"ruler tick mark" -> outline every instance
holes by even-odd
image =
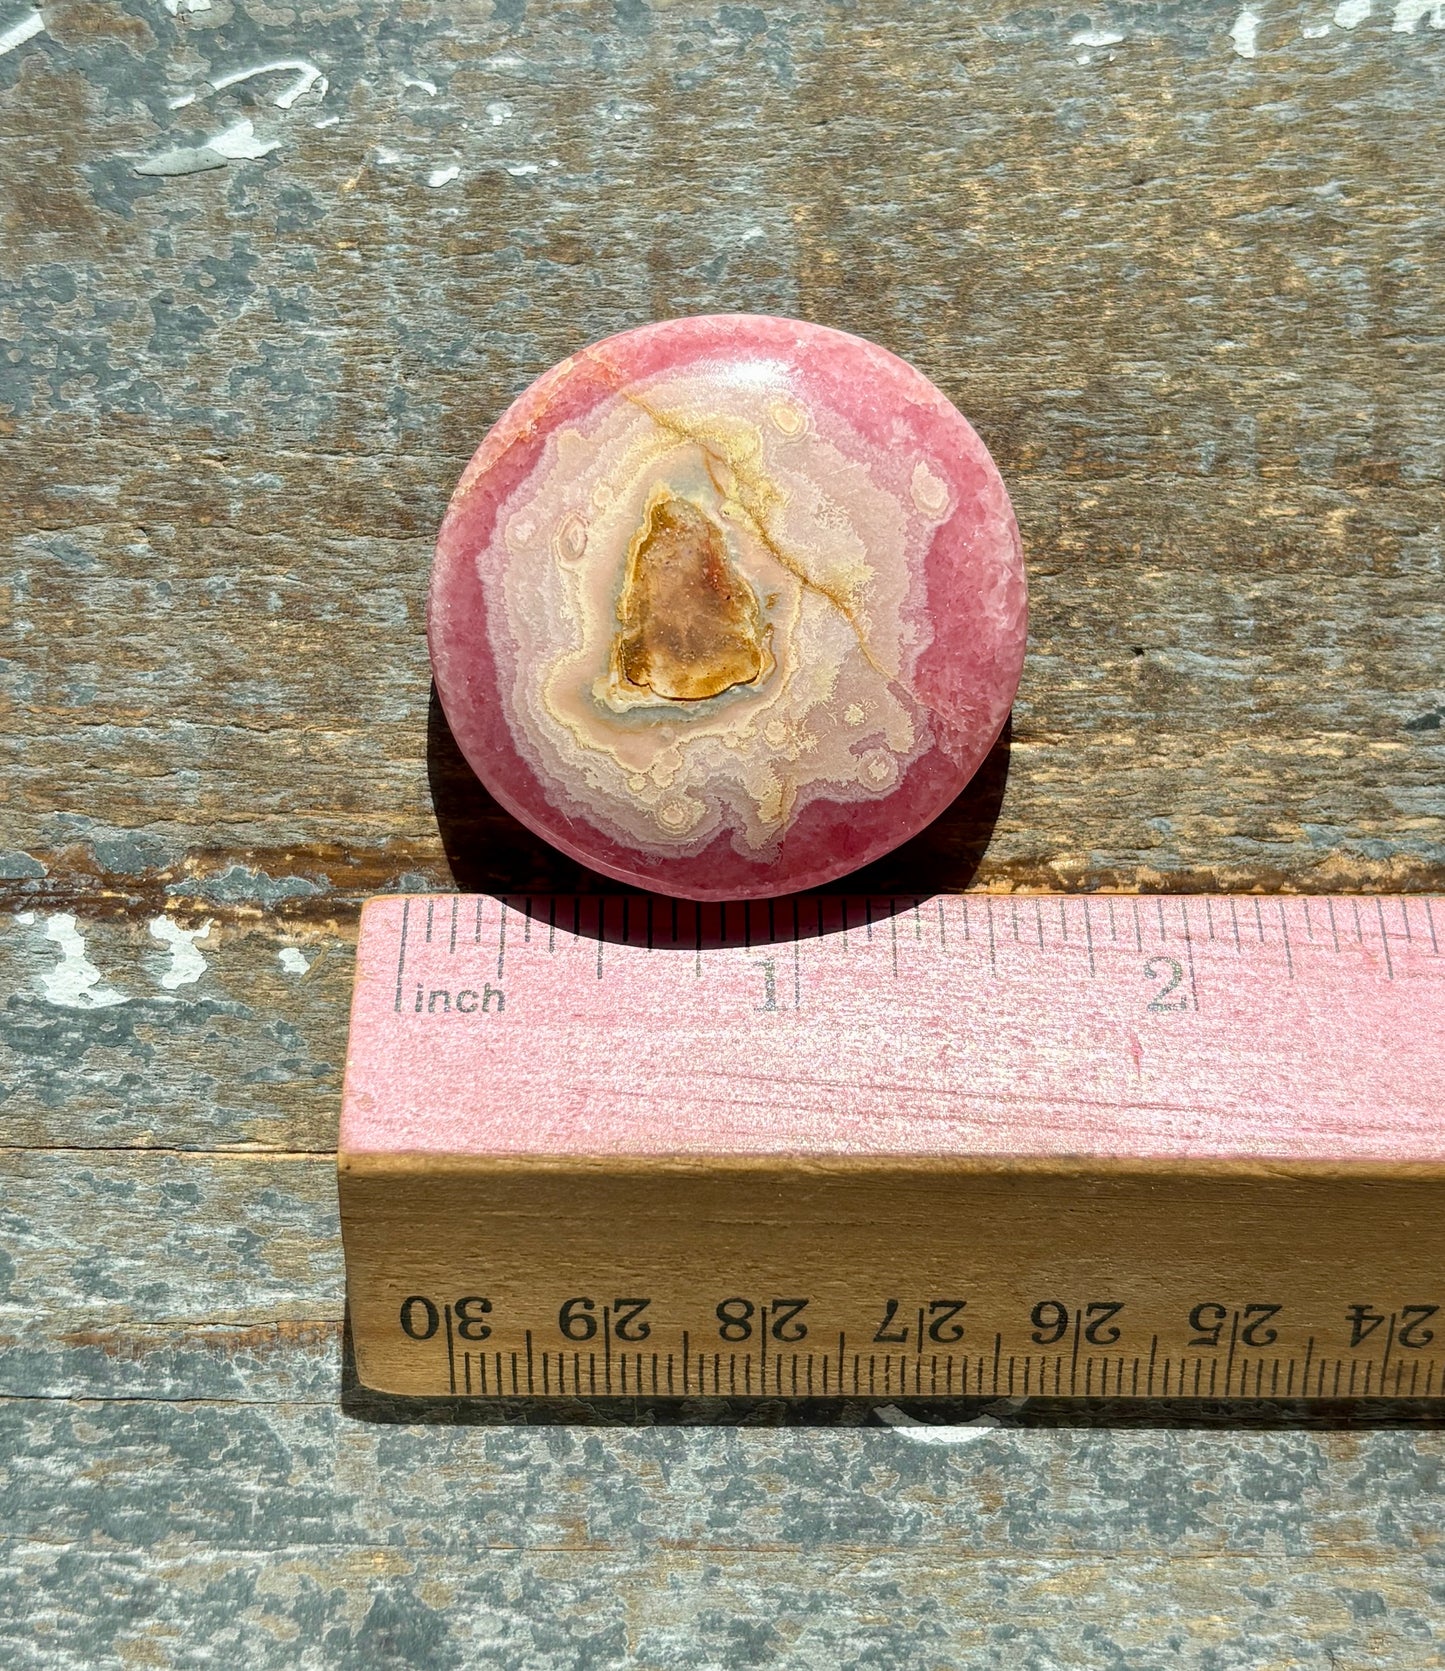
[[[1278,900],[1278,906],[1283,945],[1285,950],[1288,978],[1292,981],[1295,977],[1295,973],[1284,900]]]
[[[457,1393],[457,1384],[452,1306],[448,1303],[444,1305],[444,1311],[450,1392],[454,1397]]]
[[[396,1012],[400,1013],[401,1005],[410,909],[410,899],[404,901],[403,908],[396,980],[395,1007]]]
[[[793,966],[794,1010],[801,1008],[801,940],[799,918],[799,905],[795,896],[793,903]]]
[[[1070,1374],[1070,1396],[1077,1394],[1077,1374],[1081,1345],[1082,1311],[1077,1309],[1074,1314],[1073,1325],[1073,1335]]]
[[[432,939],[434,906],[435,901],[429,897],[427,904],[425,943],[430,944]]]
[[[947,950],[947,940],[946,917],[943,898],[940,896],[937,901],[937,907],[940,947],[945,953]]]
[[[1383,903],[1377,896],[1376,903],[1380,929],[1382,947],[1386,963],[1387,979],[1394,981],[1393,963],[1390,951],[1388,934],[1383,909]]]
[[[1439,946],[1433,919],[1432,904],[1430,898],[1424,900],[1433,953],[1439,956]]]
[[[1340,949],[1340,943],[1334,908],[1334,899],[1327,899],[1327,907],[1334,950],[1338,953]]]
[[[459,900],[454,897],[451,903],[451,912],[449,946],[449,953],[454,956],[456,948],[457,928],[459,906]]]
[[[1195,1011],[1199,1010],[1199,1005],[1192,937],[1190,933],[1188,914],[1188,901],[1186,896],[1180,896],[1180,910],[1183,934],[1189,971],[1192,1003]]]
[[[1229,902],[1233,935],[1237,953],[1242,953],[1242,946],[1237,907],[1234,899],[1231,895]]]
[[[497,978],[498,982],[502,981],[504,969],[506,942],[506,920],[508,908],[506,898],[502,897],[500,901],[497,958]]]
[[[1083,897],[1082,906],[1089,971],[1091,978],[1096,976],[1096,969],[1094,947],[1088,897]]]

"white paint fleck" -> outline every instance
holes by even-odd
[[[289,945],[278,952],[278,958],[283,969],[288,973],[299,975],[306,973],[310,967],[310,962],[298,948]]]
[[[1257,56],[1257,33],[1262,20],[1259,15],[1246,8],[1237,17],[1230,31],[1235,53],[1242,58],[1253,58]]]
[[[1311,39],[1318,39],[1327,36],[1330,32],[1330,23],[1325,23],[1317,26],[1305,26],[1302,31],[1304,38]]]
[[[15,921],[22,925],[28,926],[33,924],[35,920],[35,914],[31,911],[23,911],[15,914]]]
[[[256,137],[253,122],[248,119],[243,119],[206,142],[207,148],[228,159],[253,159],[263,157],[279,148],[280,141],[263,141]]]
[[[1070,37],[1070,46],[1105,47],[1122,42],[1126,38],[1121,33],[1104,30],[1089,30],[1076,33]]]
[[[44,31],[44,21],[40,10],[32,10],[0,34],[0,56],[7,54]]]
[[[46,999],[56,1006],[77,1009],[96,1009],[126,1003],[126,997],[105,983],[100,971],[86,956],[85,943],[72,913],[60,913],[50,918],[45,925],[46,937],[57,944],[61,951],[61,960],[53,969],[41,975]]]
[[[435,169],[430,172],[427,177],[427,186],[434,188],[438,188],[446,185],[458,178],[461,171],[459,166],[453,165],[448,167]]]
[[[533,175],[540,171],[539,165],[535,163],[504,164],[507,173],[514,177],[523,177]]]
[[[962,1424],[929,1424],[910,1416],[895,1405],[878,1406],[876,1413],[883,1422],[901,1436],[913,1442],[928,1445],[957,1445],[970,1443],[982,1438],[991,1430],[999,1428],[1002,1424],[996,1416],[984,1413]]]
[[[184,108],[195,102],[197,96],[193,91],[173,97],[167,101],[167,108],[174,110]]]
[[[178,16],[184,13],[201,13],[212,9],[212,0],[164,0],[165,9],[173,16]]]
[[[136,174],[145,176],[178,177],[221,168],[227,166],[227,159],[206,145],[196,147],[179,147],[135,163],[133,167]]]
[[[485,108],[492,126],[501,126],[513,116],[513,107],[504,101],[495,101],[488,104]]]
[[[400,153],[388,147],[378,146],[374,152],[374,158],[377,164],[385,166],[397,164],[402,160]]]
[[[296,80],[274,97],[273,102],[279,109],[288,110],[315,86],[319,98],[323,98],[329,89],[329,81],[319,66],[307,60],[299,59],[281,59],[253,66],[210,80],[210,86],[219,91],[258,76],[279,72],[295,72]]]
[[[408,77],[403,80],[403,91],[412,88],[416,88],[424,92],[430,97],[436,97],[438,90],[437,85],[429,79],[413,77]]]
[[[318,130],[325,129],[338,125],[340,121],[340,117],[336,115],[331,115],[314,122],[313,127]]]
[[[1445,4],[1438,0],[1397,0],[1393,13],[1392,32],[1413,33],[1417,23],[1428,16],[1429,26],[1434,29],[1445,29]]]
[[[208,967],[206,961],[193,943],[208,936],[212,925],[209,921],[196,930],[185,930],[163,914],[149,921],[149,931],[152,937],[169,946],[171,954],[171,965],[160,977],[160,985],[169,991],[196,982]]]
[[[224,167],[232,160],[245,160],[263,157],[278,149],[281,142],[260,140],[255,134],[253,122],[244,118],[197,147],[180,147],[134,164],[134,171],[141,175],[175,177]]]
[[[1334,10],[1333,21],[1339,27],[1346,30],[1352,30],[1371,16],[1372,0],[1341,0]]]

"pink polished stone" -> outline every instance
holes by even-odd
[[[429,644],[439,695],[459,746],[495,799],[548,841],[609,878],[703,901],[778,895],[831,881],[893,848],[934,819],[970,780],[1003,727],[1022,670],[1027,595],[1018,532],[1004,485],[981,439],[935,386],[903,361],[858,337],[795,320],[724,314],[647,325],[581,350],[533,383],[491,429],[459,482],[440,531],[429,600]]]

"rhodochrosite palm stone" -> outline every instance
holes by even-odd
[[[1022,667],[1027,600],[1018,532],[1003,483],[978,435],[930,381],[896,357],[858,337],[788,319],[735,315],[682,319],[638,328],[576,353],[529,387],[488,434],[459,483],[440,532],[429,606],[430,648],[439,694],[458,744],[494,797],[537,833],[606,876],[678,896],[714,900],[775,895],[830,881],[890,849],[931,821],[968,782],[1004,725]]]

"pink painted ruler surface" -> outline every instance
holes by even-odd
[[[808,898],[721,907],[638,897],[450,896],[373,899],[363,913],[346,1077],[341,1147],[352,1154],[523,1155],[901,1155],[1445,1162],[1445,904],[1429,898],[1079,897]]]

